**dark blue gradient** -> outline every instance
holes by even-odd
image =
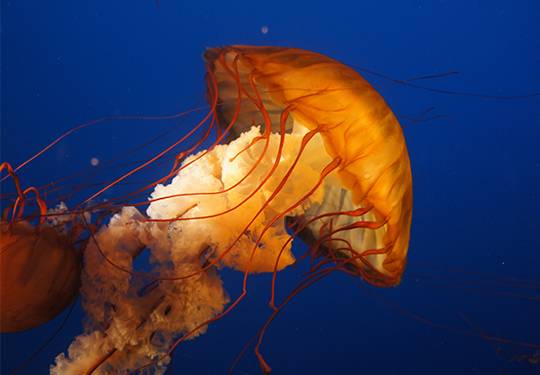
[[[540,374],[538,349],[488,340],[487,336],[540,345],[540,96],[510,100],[435,93],[364,73],[390,104],[405,128],[414,178],[414,211],[408,266],[401,286],[382,290],[338,273],[316,284],[297,297],[270,326],[262,349],[275,374]],[[63,132],[83,122],[111,114],[166,115],[205,105],[203,52],[206,47],[239,44],[294,46],[321,52],[358,69],[367,69],[401,80],[454,71],[460,74],[413,81],[417,85],[446,90],[500,96],[523,95],[540,91],[540,2],[536,1],[300,1],[70,1],[2,0],[1,160],[17,165]],[[186,132],[200,116],[200,112],[183,119],[172,132],[132,154],[127,151],[172,127],[159,121],[112,121],[89,128],[64,141],[20,173],[26,185],[42,185],[61,176],[81,172],[97,184],[105,178],[89,164],[92,157],[104,160],[119,154],[132,161],[143,160]],[[223,374],[268,315],[269,276],[255,276],[250,283],[248,298],[234,312],[211,326],[206,334],[177,348],[169,374]],[[45,326],[25,333],[1,335],[1,373],[8,375],[28,357],[61,323],[63,315]],[[65,327],[55,339],[19,372],[23,374],[46,374],[56,355],[65,350],[81,329],[82,309],[77,304]],[[261,373],[251,347],[233,372],[240,375]],[[292,267],[280,275],[280,296],[293,288],[304,268]],[[225,285],[233,297],[239,293],[240,274],[224,272]]]

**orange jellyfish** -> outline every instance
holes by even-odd
[[[265,138],[273,131],[283,137],[287,134],[302,134],[300,151],[304,154],[307,143],[318,143],[313,153],[305,158],[332,161],[326,166],[334,169],[336,178],[325,177],[325,195],[322,201],[304,214],[303,237],[323,243],[332,256],[343,256],[356,259],[350,262],[367,281],[378,285],[389,286],[398,284],[406,263],[412,208],[412,182],[409,157],[402,130],[394,114],[376,90],[354,70],[330,58],[313,52],[291,48],[235,46],[221,49],[209,49],[205,56],[218,85],[218,105],[216,109],[219,125],[237,134],[247,130],[254,123],[265,124]],[[328,237],[321,241],[321,236]]]
[[[52,319],[64,309],[77,296],[80,283],[81,264],[79,251],[75,249],[73,232],[65,233],[53,225],[52,219],[46,222],[47,207],[36,188],[32,187],[23,190],[15,173],[9,163],[2,163],[0,170],[6,169],[16,183],[17,197],[12,207],[7,209],[0,223],[0,332],[15,332],[34,328]],[[35,198],[40,210],[39,224],[35,226],[30,223],[31,218],[24,218],[24,209],[28,202],[30,193],[36,194]]]
[[[145,369],[157,374],[165,373],[173,350],[185,341],[204,333],[213,322],[231,312],[248,295],[250,274],[272,273],[270,305],[274,315],[298,292],[333,272],[341,271],[356,275],[377,286],[397,286],[405,269],[412,210],[412,180],[406,144],[398,121],[382,97],[354,70],[326,56],[294,48],[231,46],[206,51],[209,112],[187,135],[146,162],[107,185],[84,202],[95,201],[104,192],[168,153],[177,152],[171,173],[141,189],[152,189],[149,199],[141,202],[121,200],[123,206],[100,230],[92,230],[85,250],[80,292],[86,315],[84,332],[75,339],[66,353],[59,354],[50,370],[52,374],[86,374],[125,373]],[[280,302],[276,292],[278,271],[307,258],[312,261],[309,273],[287,298]],[[241,294],[229,297],[219,271],[226,266],[244,274]],[[137,271],[132,264],[144,249],[150,254],[151,271]],[[293,254],[291,242],[299,236],[310,245],[309,253]],[[177,151],[184,142],[206,126],[206,131],[194,146]],[[265,373],[271,370],[259,350],[266,325],[261,331],[255,351]],[[215,140],[206,150],[200,150],[200,145],[213,134]],[[144,214],[137,207],[147,207]]]

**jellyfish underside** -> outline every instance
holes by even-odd
[[[226,314],[246,295],[249,288],[248,274],[265,272],[277,273],[296,261],[291,249],[292,239],[299,236],[310,243],[310,256],[325,259],[319,266],[331,264],[338,269],[349,269],[376,285],[394,285],[398,283],[404,266],[410,220],[410,171],[399,125],[391,113],[381,112],[382,120],[398,127],[396,135],[388,131],[384,135],[398,139],[397,161],[393,155],[390,162],[364,155],[377,152],[369,148],[352,157],[338,150],[348,142],[356,142],[356,135],[329,143],[333,131],[343,123],[336,111],[332,111],[339,119],[330,125],[327,117],[317,127],[310,123],[310,105],[299,111],[306,94],[305,90],[293,100],[270,98],[273,92],[285,97],[288,93],[276,86],[269,89],[262,78],[258,87],[253,76],[244,74],[242,70],[255,71],[256,58],[264,58],[299,70],[279,53],[301,51],[285,49],[258,50],[245,47],[209,51],[209,91],[214,113],[222,128],[217,134],[238,137],[227,144],[216,144],[185,159],[170,183],[156,186],[149,198],[145,216],[134,207],[125,207],[91,238],[84,253],[81,294],[87,316],[84,333],[78,336],[65,354],[60,354],[51,368],[51,374],[111,374],[145,369],[158,375],[165,372],[172,350],[182,341],[203,334],[210,323]],[[244,272],[243,293],[231,301],[219,276],[219,270],[225,267]],[[133,270],[133,261],[144,249],[150,253],[151,271],[145,273]],[[333,95],[333,91],[310,86],[307,97],[325,94]],[[403,206],[385,202],[381,197],[385,194],[406,202]],[[312,53],[303,68],[325,57]],[[373,175],[367,172],[362,162],[373,165]],[[370,93],[370,99],[378,104],[383,99]],[[352,176],[351,167],[356,165],[362,172]],[[293,230],[286,229],[293,220]]]

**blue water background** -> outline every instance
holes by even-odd
[[[501,100],[441,94],[409,87],[370,75],[364,75],[386,99],[404,125],[414,175],[414,208],[409,263],[402,285],[392,289],[377,289],[345,275],[334,275],[299,295],[271,326],[262,349],[277,374],[540,374],[540,367],[526,363],[534,349],[488,342],[479,333],[540,345],[540,151],[540,98]],[[305,48],[326,54],[356,68],[366,68],[400,79],[458,70],[458,75],[416,83],[435,88],[498,95],[512,95],[540,92],[540,2],[536,1],[185,1],[162,0],[159,5],[153,1],[2,1],[1,159],[17,165],[64,131],[88,120],[115,114],[171,114],[205,104],[202,53],[206,47],[234,44],[276,45]],[[176,350],[171,374],[222,374],[268,315],[268,277],[253,278],[248,299],[224,319],[211,326],[208,333]],[[170,126],[155,122],[110,122],[86,130],[63,142],[20,174],[25,184],[41,185],[68,173],[91,170],[90,158],[106,159],[135,146]],[[35,331],[1,336],[1,373],[7,374],[27,357],[59,324],[62,317]],[[81,309],[78,305],[60,335],[24,369],[23,374],[46,374],[53,360],[80,331]],[[192,116],[168,139],[162,139],[126,159],[137,160],[157,151],[191,127],[198,116]],[[235,374],[260,374],[257,362],[250,349],[237,367]],[[281,287],[282,295],[297,282],[301,267],[285,271]],[[225,271],[224,282],[232,296],[238,295],[239,275]],[[529,280],[528,288],[511,288],[507,279]],[[432,107],[426,121],[410,121]],[[429,324],[412,317],[415,313],[427,319]],[[459,334],[458,330],[471,331],[475,336]]]

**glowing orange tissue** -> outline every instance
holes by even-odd
[[[218,105],[216,111],[221,124],[237,133],[247,130],[254,123],[263,123],[267,116],[273,132],[280,132],[280,117],[287,113],[288,117],[283,127],[284,133],[307,133],[305,141],[320,143],[308,158],[336,160],[336,178],[328,180],[325,196],[321,204],[304,214],[304,219],[308,221],[303,237],[319,240],[325,236],[324,245],[330,253],[339,248],[338,255],[355,258],[354,264],[367,281],[386,286],[397,284],[405,267],[412,212],[412,182],[409,158],[401,127],[391,110],[375,89],[354,70],[328,57],[309,51],[291,48],[234,46],[220,49],[209,49],[206,54],[208,65],[218,84]],[[334,214],[312,222],[312,218],[324,212]],[[242,111],[235,111],[239,100]],[[361,217],[350,213],[364,212]]]

